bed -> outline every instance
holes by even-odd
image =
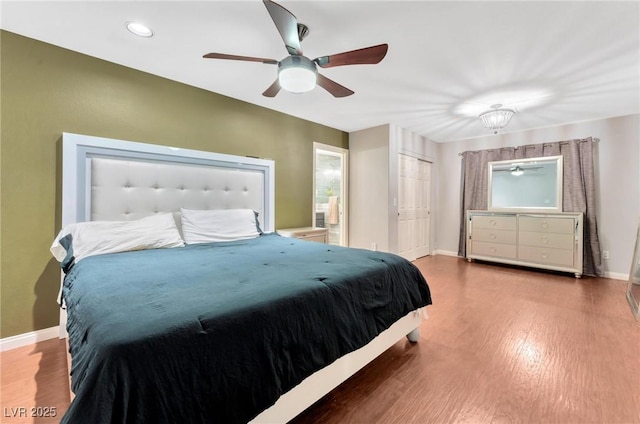
[[[415,266],[400,257],[386,253],[340,247],[281,237],[274,233],[274,161],[201,152],[69,134],[63,135],[63,226],[85,221],[150,219],[171,212],[179,224],[181,207],[197,210],[227,210],[237,208],[255,211],[260,223],[257,237],[241,240],[206,242],[178,247],[141,250],[90,256],[74,263],[62,262],[66,271],[61,290],[61,322],[68,331],[71,360],[71,387],[75,396],[62,422],[122,423],[201,422],[287,422],[405,335],[417,342],[419,324],[431,299],[427,283]]]

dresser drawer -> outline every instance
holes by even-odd
[[[516,216],[495,216],[473,216],[472,221],[473,229],[482,228],[488,229],[505,230],[516,230],[517,225]]]
[[[574,265],[574,252],[571,250],[537,247],[525,246],[520,246],[518,250],[518,259],[525,261],[543,264],[573,267]]]
[[[521,216],[519,219],[519,230],[521,231],[536,232],[555,233],[574,234],[574,219],[570,218],[555,218],[537,217]]]
[[[515,244],[517,239],[516,235],[516,231],[507,230],[503,230],[480,228],[474,228],[472,235],[472,240],[477,241],[495,243],[511,244]]]
[[[518,236],[520,245],[527,246],[549,248],[573,250],[574,238],[573,234],[550,233],[536,232],[520,231]]]
[[[471,255],[488,256],[499,257],[503,258],[516,259],[516,245],[505,244],[474,241],[472,241],[472,248]]]

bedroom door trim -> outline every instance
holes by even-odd
[[[316,161],[318,153],[322,153],[339,156],[341,160],[340,179],[340,193],[338,201],[339,207],[339,219],[341,222],[339,238],[339,244],[342,246],[348,246],[348,201],[349,197],[348,192],[348,179],[349,171],[348,167],[349,161],[348,150],[346,149],[317,142],[313,142],[313,155],[312,180],[313,184],[312,199],[312,226],[315,227],[319,224],[316,220],[316,200],[317,190],[316,171],[317,165]]]

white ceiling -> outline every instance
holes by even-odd
[[[0,8],[1,27],[9,31],[343,130],[353,131],[390,122],[439,142],[489,135],[490,131],[482,127],[476,116],[496,102],[518,110],[506,132],[640,113],[640,3],[603,1],[544,2],[524,1],[472,2],[450,1],[280,1],[311,31],[302,43],[305,55],[312,58],[388,42],[388,56],[378,65],[356,65],[319,70],[322,74],[355,91],[353,96],[337,99],[318,87],[309,93],[295,94],[282,91],[275,99],[260,95],[277,78],[276,66],[258,63],[203,59],[202,54],[213,52],[281,59],[288,53],[262,1],[97,1],[2,1]],[[140,21],[150,26],[156,34],[150,39],[137,38],[125,30],[125,21]]]

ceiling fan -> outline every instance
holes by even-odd
[[[515,166],[512,166],[508,168],[500,169],[496,169],[493,171],[498,172],[502,172],[509,171],[512,175],[516,176],[520,176],[521,175],[526,171],[536,171],[544,167],[540,166],[525,166],[527,165],[520,166],[523,164],[515,164]]]
[[[274,83],[261,94],[267,97],[275,97],[281,88],[294,93],[300,93],[312,90],[316,84],[323,88],[335,97],[344,97],[354,94],[353,91],[318,73],[317,66],[324,68],[347,65],[360,64],[377,64],[385,57],[389,45],[383,44],[327,56],[318,57],[312,60],[304,56],[300,43],[309,31],[305,25],[298,23],[296,17],[284,7],[270,0],[262,0],[282,38],[289,55],[281,60],[216,53],[204,54],[204,58],[259,62],[278,66],[278,77]]]

